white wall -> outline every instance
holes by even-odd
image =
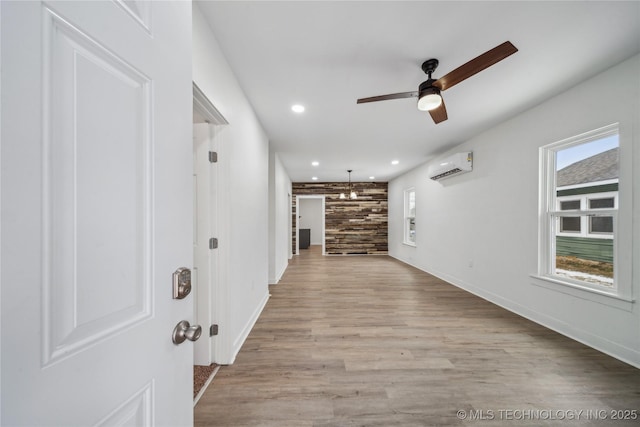
[[[198,6],[193,4],[193,80],[230,124],[221,131],[218,166],[221,192],[218,197],[220,234],[219,241],[220,289],[216,296],[213,315],[220,327],[219,336],[212,338],[216,340],[216,362],[224,364],[232,363],[236,355],[262,310],[268,298],[268,174],[269,156],[268,140],[262,128],[226,60],[213,33]],[[206,329],[209,325],[201,325]]]
[[[300,198],[299,221],[299,229],[310,229],[310,245],[322,245],[322,225],[324,213],[322,205],[322,199],[318,198]]]
[[[288,261],[291,257],[291,231],[290,227],[291,209],[291,181],[276,153],[271,151],[269,161],[269,273],[269,284],[277,284],[288,265]]]
[[[640,368],[640,311],[638,302],[630,303],[585,292],[553,287],[531,276],[537,273],[538,251],[538,217],[539,147],[572,136],[616,122],[620,122],[620,155],[619,268],[628,273],[625,279],[629,281],[633,272],[633,296],[638,299],[640,290],[640,184],[640,167],[640,57],[636,56],[599,75],[494,128],[463,143],[449,152],[474,151],[474,170],[470,173],[438,182],[429,181],[426,163],[389,183],[389,254],[513,311]],[[402,245],[403,189],[416,187],[416,215],[417,247]]]

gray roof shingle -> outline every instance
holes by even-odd
[[[567,166],[557,172],[556,186],[560,187],[600,181],[618,178],[618,162],[619,158],[618,149],[617,147],[582,160]]]

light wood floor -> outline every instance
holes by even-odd
[[[280,284],[271,287],[272,297],[232,366],[223,366],[195,409],[195,425],[200,426],[437,426],[460,425],[489,426],[602,425],[607,426],[640,425],[640,413],[631,421],[611,421],[611,410],[640,410],[640,370],[632,367],[509,312],[418,270],[385,256],[322,257],[317,246],[293,258]],[[461,420],[458,411],[477,420]]]

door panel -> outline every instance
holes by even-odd
[[[48,320],[45,324],[45,365],[76,351],[80,351],[98,340],[149,318],[153,308],[151,298],[151,200],[144,195],[152,195],[150,171],[151,158],[149,113],[151,109],[150,80],[132,66],[123,62],[46,8],[45,12],[45,56],[50,58],[50,67],[45,66],[43,95],[50,100],[42,106],[46,125],[44,132],[44,186],[43,191],[44,213],[44,298]]]
[[[191,267],[192,259],[191,28],[191,4],[184,2],[1,2],[2,57],[2,372],[2,425],[187,425],[192,423],[192,342],[176,346],[171,341],[172,328],[181,320],[193,321],[193,299],[171,299],[172,272],[180,266]]]

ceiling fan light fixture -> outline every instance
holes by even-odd
[[[511,42],[506,41],[499,45],[478,56],[438,79],[433,79],[432,75],[440,64],[436,58],[427,59],[421,66],[423,72],[428,75],[428,79],[420,84],[417,92],[407,92],[382,95],[358,99],[357,104],[405,98],[418,98],[417,108],[421,111],[428,111],[435,124],[448,120],[446,108],[439,92],[447,90],[474,75],[499,62],[517,52],[518,50]]]
[[[440,95],[436,94],[429,94],[419,99],[418,104],[418,109],[422,111],[429,111],[438,108],[442,103],[442,99]]]
[[[431,81],[427,81],[420,85],[418,104],[418,109],[421,111],[429,111],[438,108],[442,103],[442,98],[440,94],[440,91],[437,87],[431,86]]]

